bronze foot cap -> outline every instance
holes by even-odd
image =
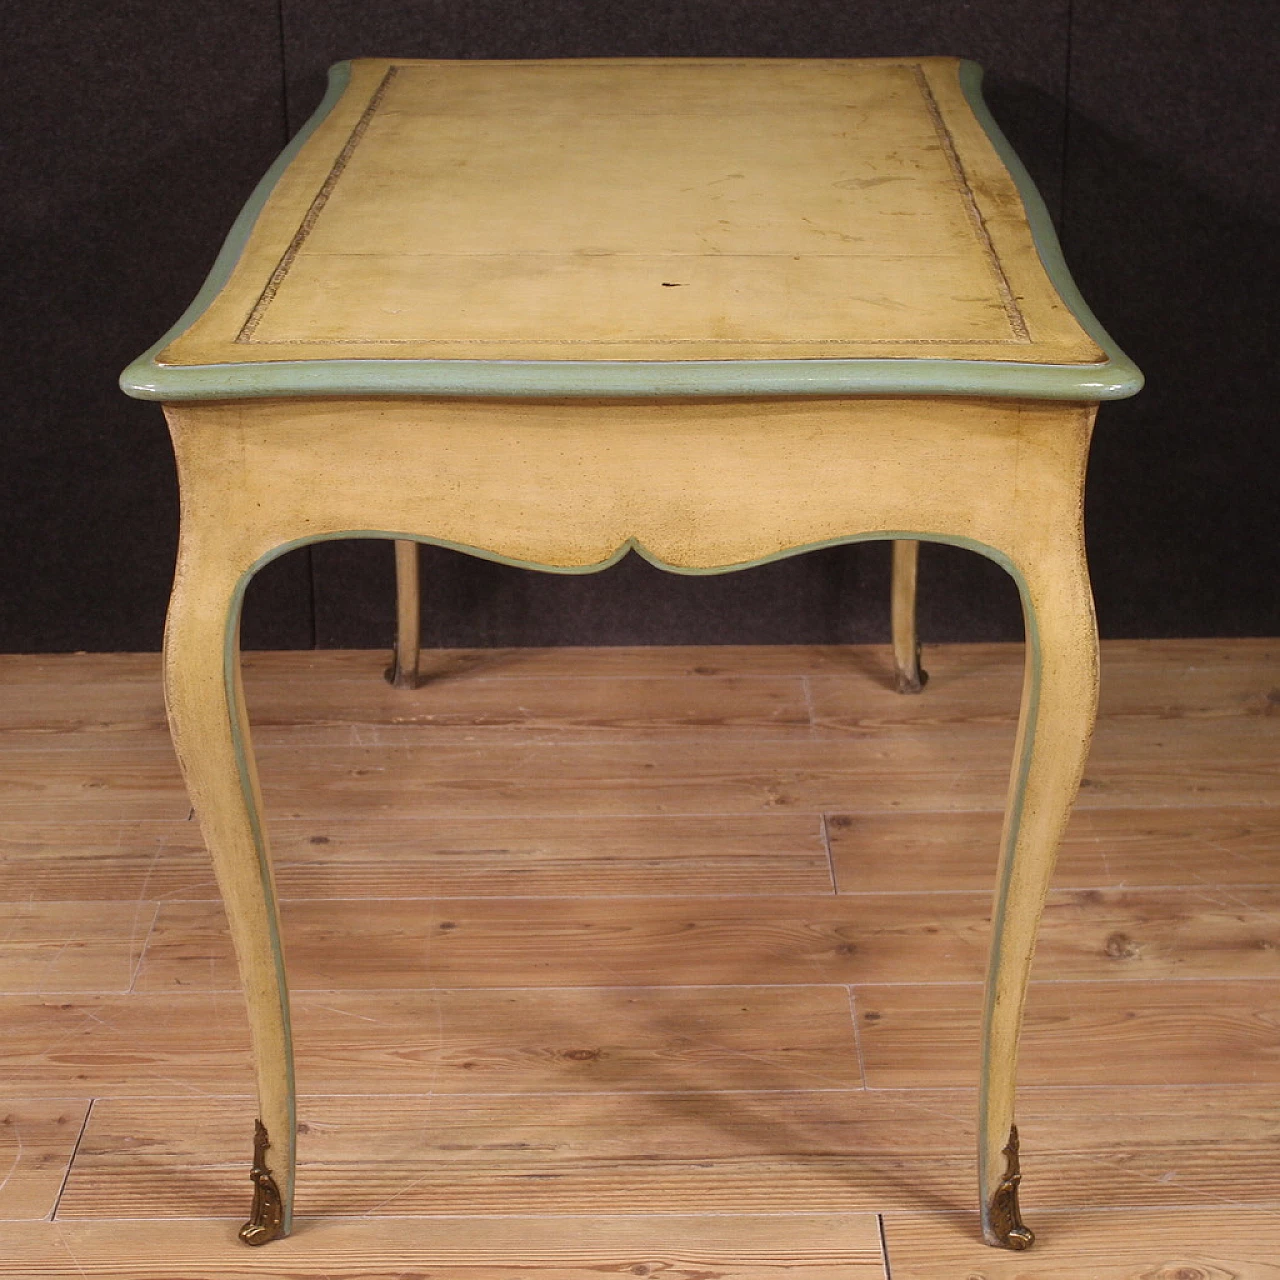
[[[254,1189],[250,1218],[240,1229],[239,1237],[245,1244],[256,1247],[264,1245],[285,1234],[282,1197],[275,1181],[266,1167],[265,1154],[270,1145],[266,1129],[259,1118],[255,1124],[255,1140],[254,1161],[250,1176]]]

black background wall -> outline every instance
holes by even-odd
[[[402,0],[73,0],[43,5],[0,3],[3,227],[4,410],[0,432],[0,651],[158,648],[176,538],[177,490],[160,409],[119,394],[116,374],[169,325],[193,295],[235,213],[259,175],[320,98],[326,65],[345,56],[510,57],[641,55],[832,56],[957,53],[986,65],[990,104],[1048,197],[1075,275],[1103,321],[1147,373],[1149,387],[1135,400],[1103,407],[1092,463],[1087,518],[1101,629],[1106,636],[1275,634],[1278,617],[1275,506],[1280,359],[1275,333],[1280,196],[1274,0],[1040,0],[921,0],[908,6],[843,0]],[[886,635],[887,550],[881,545],[831,549],[733,576],[693,579],[664,575],[633,558],[587,579],[526,573],[434,549],[424,552],[425,638],[435,644],[842,642]],[[268,568],[250,590],[243,635],[246,647],[383,646],[392,633],[392,552],[380,543],[332,543],[293,553]],[[1021,630],[1014,588],[982,558],[929,545],[922,566],[922,627],[926,640],[1017,637]]]

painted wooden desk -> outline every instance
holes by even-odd
[[[398,539],[403,611],[400,676],[411,681],[416,620],[415,540],[552,572],[593,572],[632,549],[676,573],[719,573],[841,542],[894,538],[900,679],[912,686],[912,553],[920,540],[946,541],[990,556],[1018,581],[1027,625],[1026,679],[996,886],[984,1027],[978,1157],[984,1235],[990,1243],[1024,1249],[1033,1239],[1017,1214],[1018,1146],[1013,1117],[1016,1048],[1034,939],[1054,856],[1083,767],[1096,704],[1096,641],[1081,525],[1084,467],[1097,402],[1135,393],[1141,376],[1098,327],[1069,279],[1042,203],[981,102],[977,67],[945,58],[864,61],[596,60],[529,62],[360,61],[335,67],[323,105],[255,191],[197,300],[172,331],[123,375],[126,392],[165,403],[183,488],[181,544],[166,641],[167,695],[175,744],[224,895],[250,1013],[260,1101],[249,1244],[289,1231],[294,1185],[295,1111],[288,1000],[269,855],[239,677],[238,624],[243,591],[257,568],[292,547],[341,536]]]

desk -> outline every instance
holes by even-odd
[[[257,568],[290,548],[333,537],[397,539],[404,597],[416,594],[411,542],[429,542],[548,572],[591,573],[633,550],[675,573],[719,573],[834,544],[877,538],[896,541],[898,641],[905,638],[918,541],[945,541],[989,555],[1017,580],[1027,624],[1026,678],[996,885],[983,1037],[978,1164],[984,1236],[992,1244],[1025,1249],[1033,1238],[1019,1218],[1014,1086],[1018,1032],[1035,935],[1053,861],[1084,764],[1096,707],[1096,639],[1080,519],[1087,450],[1098,402],[1135,393],[1141,376],[1098,327],[1068,277],[1042,203],[980,101],[978,68],[952,60],[583,60],[518,63],[363,60],[335,67],[326,100],[253,195],[192,309],[122,379],[126,392],[165,403],[183,490],[181,540],[166,639],[166,690],[175,744],[222,890],[249,1009],[259,1094],[252,1215],[241,1236],[256,1245],[288,1231],[293,1197],[295,1116],[288,1001],[269,854],[239,676],[238,627],[243,591]],[[898,644],[900,679],[911,688],[913,655]]]

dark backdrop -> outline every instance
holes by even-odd
[[[176,537],[176,483],[160,409],[119,394],[117,372],[170,325],[194,293],[235,213],[263,169],[320,98],[327,64],[349,56],[512,57],[636,55],[843,56],[958,53],[987,66],[990,104],[1046,194],[1077,278],[1102,320],[1149,376],[1137,400],[1103,406],[1091,469],[1087,522],[1101,629],[1108,636],[1275,634],[1278,614],[1275,510],[1277,371],[1277,92],[1274,0],[1039,0],[920,0],[908,6],[845,0],[202,0],[71,0],[45,5],[0,1],[3,41],[3,314],[7,365],[0,470],[0,651],[158,648]],[[662,574],[634,558],[586,579],[528,573],[432,548],[424,552],[425,638],[436,645],[834,641],[885,637],[888,552],[876,545],[829,549],[732,576],[691,579]],[[392,633],[392,552],[382,543],[330,543],[292,553],[268,568],[249,592],[245,646],[386,645]],[[999,570],[974,554],[926,545],[922,563],[922,629],[926,640],[1017,637],[1021,631],[1015,592]]]

